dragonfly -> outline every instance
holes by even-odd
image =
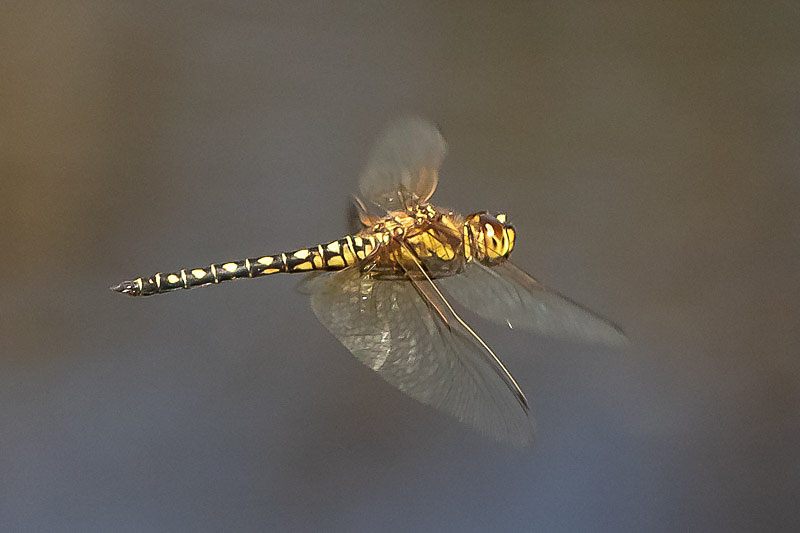
[[[394,120],[380,136],[359,179],[359,196],[353,196],[361,229],[340,239],[307,248],[156,274],[122,282],[110,289],[132,296],[147,296],[234,280],[283,273],[306,273],[303,290],[310,295],[311,306],[318,319],[356,358],[396,388],[415,399],[451,415],[467,425],[499,441],[523,448],[531,444],[534,432],[528,400],[515,379],[488,344],[471,327],[456,308],[463,308],[489,321],[553,337],[612,345],[625,344],[626,337],[616,324],[535,280],[508,260],[516,241],[516,231],[504,213],[476,212],[465,216],[430,203],[448,146],[438,128],[422,118],[411,117]]]

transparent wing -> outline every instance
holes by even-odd
[[[520,390],[508,382],[504,368],[497,366],[492,357],[468,332],[448,317],[443,304],[432,302],[409,281],[376,280],[362,274],[356,267],[337,272],[320,274],[310,280],[312,308],[319,319],[353,355],[391,384],[415,399],[455,416],[463,422],[499,440],[523,447],[532,441],[532,426],[527,416],[527,406]]]
[[[441,287],[452,299],[482,317],[494,322],[507,324],[513,328],[518,327],[555,337],[611,345],[627,344],[627,339],[619,327],[610,321],[553,290],[547,288],[510,262],[506,261],[490,268],[472,261],[462,273],[438,280]]]
[[[437,128],[432,124],[420,118],[410,117],[392,122],[378,139],[372,151],[365,169],[359,179],[359,188],[362,199],[368,204],[373,204],[386,211],[397,210],[428,200],[435,190],[438,180],[438,170],[446,153],[446,142]]]

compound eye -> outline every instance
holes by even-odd
[[[480,218],[481,230],[484,236],[484,241],[487,255],[491,258],[503,256],[507,253],[507,246],[505,239],[504,227],[502,223],[494,217],[485,213]]]
[[[480,217],[480,221],[487,238],[495,238],[500,239],[502,236],[504,227],[502,223],[494,217],[490,215],[484,215]]]

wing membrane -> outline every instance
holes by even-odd
[[[429,295],[430,287],[423,288],[424,282],[377,280],[363,274],[355,267],[335,273],[321,274],[310,281],[312,308],[319,319],[353,355],[391,384],[415,399],[455,416],[463,422],[499,440],[523,447],[531,442],[532,430],[524,398],[503,367],[495,363],[492,355],[452,317],[446,303]]]
[[[462,273],[439,280],[441,288],[457,302],[482,317],[498,323],[506,323],[511,327],[520,327],[550,336],[611,345],[627,344],[627,339],[619,327],[605,318],[541,284],[510,262],[505,262],[489,268],[477,262],[470,263]]]
[[[446,143],[438,129],[432,124],[420,118],[410,117],[392,122],[379,138],[372,151],[367,165],[359,180],[359,187],[362,199],[387,211],[402,209],[418,202],[423,202],[432,196],[438,182],[438,170],[446,153]]]

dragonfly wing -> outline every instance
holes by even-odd
[[[429,199],[433,193],[438,182],[438,170],[446,153],[446,142],[437,128],[431,123],[417,117],[408,117],[391,123],[379,138],[372,150],[369,160],[359,179],[359,187],[362,198],[369,204],[373,204],[385,211],[400,210]]]
[[[519,327],[550,336],[580,341],[613,345],[627,344],[627,339],[621,329],[611,321],[551,289],[544,286],[509,261],[490,267],[472,261],[462,273],[439,280],[442,289],[457,302],[482,317],[494,322],[506,324],[513,328]]]
[[[453,415],[463,422],[499,440],[523,447],[532,440],[532,429],[523,397],[512,392],[506,378],[482,347],[458,325],[452,323],[440,303],[432,303],[409,281],[377,280],[361,273],[357,267],[334,273],[324,273],[310,280],[312,308],[319,319],[355,357],[395,387],[419,401]]]

